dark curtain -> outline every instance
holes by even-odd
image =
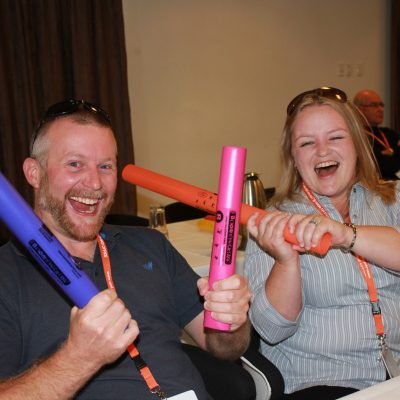
[[[390,83],[391,89],[391,126],[395,131],[400,133],[400,82],[399,78],[400,68],[400,2],[397,0],[391,0],[391,41],[390,45],[391,51],[391,79]]]
[[[22,162],[28,154],[30,136],[45,109],[50,105],[58,101],[70,98],[84,99],[101,106],[110,114],[116,135],[119,149],[119,168],[134,161],[127,79],[127,73],[122,0],[0,0],[0,86],[1,90],[0,105],[0,166],[2,171],[26,200],[32,202],[32,192],[23,175]],[[120,180],[112,213],[136,214],[136,196],[134,187]],[[2,223],[0,229],[5,229]]]

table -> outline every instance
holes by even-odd
[[[168,228],[169,240],[173,245],[187,261],[190,266],[201,276],[207,276],[209,271],[213,236],[214,222],[206,218],[198,219],[179,222],[168,224]],[[236,272],[241,274],[243,273],[244,255],[244,251],[237,251],[236,262]]]
[[[346,400],[398,400],[400,397],[400,376],[378,384],[362,390],[341,398],[341,399]]]

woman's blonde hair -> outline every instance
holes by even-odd
[[[306,108],[312,106],[317,107],[322,105],[326,105],[332,108],[341,115],[348,127],[357,154],[356,177],[357,181],[381,197],[385,204],[389,204],[395,202],[395,182],[383,181],[380,177],[376,161],[367,135],[364,126],[364,121],[362,115],[354,105],[347,101],[334,99],[334,98],[324,96],[320,91],[316,90],[315,92],[311,91],[304,94],[290,111],[287,117],[283,131],[280,154],[281,162],[281,179],[276,191],[276,195],[271,199],[271,203],[277,207],[286,199],[290,199],[294,200],[298,197],[297,193],[302,179],[295,167],[292,155],[292,129],[298,115],[301,112]]]

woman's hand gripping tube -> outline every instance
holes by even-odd
[[[0,172],[0,218],[32,255],[41,266],[68,297],[70,298],[72,302],[80,308],[84,307],[94,295],[98,294],[98,289],[85,273],[78,268],[74,260],[58,240],[36,215],[30,207],[4,176]]]
[[[209,280],[209,287],[211,291],[215,281],[222,280],[234,274],[235,268],[237,245],[238,234],[240,222],[240,214],[246,154],[246,149],[238,147],[225,146],[222,153],[221,166],[220,171],[218,196],[216,208],[216,221],[215,221],[210,265]],[[204,327],[225,331],[230,330],[230,325],[213,319],[210,311],[206,310],[204,315]]]

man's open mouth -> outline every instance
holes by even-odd
[[[86,197],[71,196],[69,199],[70,203],[74,210],[75,210],[81,213],[88,214],[92,214],[96,212],[97,207],[100,202],[101,199],[97,198],[90,197]]]

